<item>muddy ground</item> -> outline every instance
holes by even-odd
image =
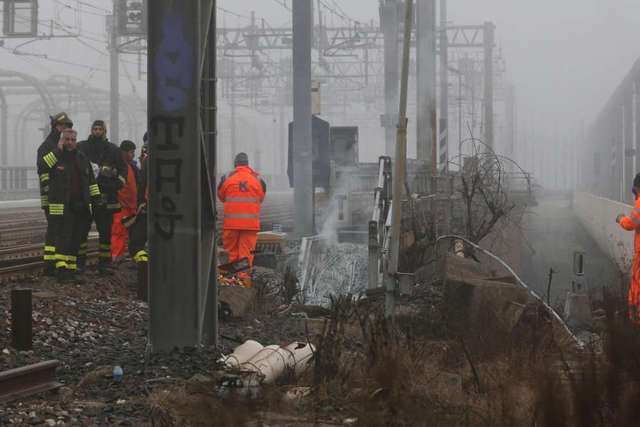
[[[83,285],[60,285],[51,279],[39,278],[3,287],[0,292],[0,371],[52,359],[61,361],[56,375],[64,387],[55,395],[40,396],[0,406],[0,425],[52,425],[56,424],[89,425],[139,425],[149,420],[148,396],[156,389],[190,378],[197,374],[207,375],[214,371],[220,352],[212,348],[191,349],[160,356],[154,355],[146,357],[148,310],[147,304],[136,301],[134,285],[136,274],[133,264],[126,263],[120,265],[115,277],[101,278],[91,269],[86,274],[87,283]],[[222,352],[229,352],[240,341],[249,338],[268,344],[285,344],[305,338],[305,327],[294,312],[278,318],[265,310],[276,310],[279,304],[277,287],[281,282],[279,275],[269,270],[259,270],[255,286],[262,289],[261,298],[269,298],[270,304],[262,304],[263,309],[247,316],[241,320],[229,320],[221,324]],[[33,351],[17,352],[10,347],[10,298],[11,288],[33,288]],[[123,367],[124,375],[122,381],[113,381],[112,372],[115,365]]]

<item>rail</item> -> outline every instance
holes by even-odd
[[[0,403],[6,403],[18,399],[41,393],[58,389],[63,385],[56,381],[55,371],[59,364],[58,360],[51,360],[18,368],[0,372]]]

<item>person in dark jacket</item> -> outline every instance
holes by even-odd
[[[54,223],[50,221],[49,200],[50,177],[52,169],[56,166],[63,151],[63,145],[61,139],[61,134],[64,129],[72,129],[73,123],[67,113],[61,112],[50,117],[51,131],[44,141],[39,147],[37,151],[37,170],[39,177],[41,204],[43,210],[47,221],[47,228],[45,236],[44,257],[44,273],[47,277],[55,275],[55,259],[56,249],[55,244]]]
[[[95,120],[92,126],[91,133],[88,139],[79,143],[78,148],[89,160],[92,164],[102,198],[100,202],[93,206],[93,216],[99,235],[99,258],[98,269],[101,274],[113,274],[111,267],[112,260],[111,255],[111,233],[114,213],[119,212],[121,208],[118,198],[118,191],[126,184],[127,166],[120,153],[119,147],[109,141],[106,136],[106,126],[103,120]],[[87,237],[93,221],[89,220],[86,225],[80,250],[79,264],[82,269],[86,261]]]
[[[91,165],[87,158],[77,150],[77,132],[71,129],[65,129],[62,134],[62,151],[56,156],[58,160],[50,172],[49,189],[49,203],[50,215],[55,226],[56,268],[59,283],[82,283],[77,274],[77,258],[82,234],[90,217],[90,208],[92,201],[97,202],[100,198],[100,191],[94,177]]]

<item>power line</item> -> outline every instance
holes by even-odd
[[[286,10],[291,11],[292,11],[291,7],[288,6],[285,0],[272,0],[275,2],[279,5],[286,9]]]
[[[224,8],[220,6],[216,6],[216,8],[224,13],[231,15],[235,17],[243,19],[248,20],[250,21],[251,19],[249,16],[243,15],[240,14]]]

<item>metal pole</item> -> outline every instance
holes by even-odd
[[[113,0],[113,13],[110,38],[110,130],[109,128],[111,142],[119,145],[119,55],[118,46],[119,42],[118,33],[118,0]]]
[[[417,136],[417,159],[429,163],[432,171],[436,168],[437,158],[432,155],[435,149],[436,117],[436,54],[435,49],[436,45],[435,32],[435,0],[416,0],[417,9],[416,48],[417,72],[417,112],[416,116]]]
[[[484,115],[485,122],[484,131],[484,141],[490,148],[494,149],[494,92],[493,59],[493,51],[495,42],[494,38],[495,26],[489,22],[484,23],[484,108],[485,106]]]
[[[12,345],[16,350],[25,351],[32,349],[32,291],[29,289],[15,289],[11,291],[11,329]]]
[[[390,240],[390,256],[386,281],[385,316],[392,319],[395,312],[395,295],[397,287],[401,228],[403,192],[406,175],[407,131],[407,120],[406,116],[408,91],[408,83],[410,60],[410,46],[413,16],[413,0],[407,0],[405,4],[406,10],[404,36],[399,115],[397,130],[397,137],[395,159],[393,164],[392,217]]]
[[[168,351],[174,348],[195,347],[203,342],[203,322],[207,318],[205,298],[215,298],[208,294],[211,259],[202,250],[203,242],[214,237],[208,221],[203,221],[204,201],[211,205],[210,190],[202,186],[209,181],[203,175],[201,88],[202,51],[201,46],[201,7],[204,1],[177,2],[173,0],[155,0],[149,3],[149,23],[148,100],[150,147],[149,211],[150,289],[150,324],[149,331],[151,348],[155,351]],[[208,199],[203,199],[203,193],[207,194]]]
[[[398,89],[400,77],[399,72],[399,15],[398,17],[399,3],[395,0],[387,0],[380,6],[381,14],[381,22],[384,39],[384,78],[385,112],[382,122],[385,132],[385,155],[392,156],[396,150],[394,148],[396,135],[395,120],[396,111],[398,103]]]
[[[207,177],[208,187],[203,188],[201,248],[202,258],[201,268],[202,274],[200,281],[201,285],[201,304],[204,304],[204,312],[201,317],[202,321],[201,330],[210,345],[217,346],[219,337],[218,324],[217,257],[215,249],[216,245],[216,206],[213,191],[216,187],[217,137],[217,107],[216,32],[216,0],[201,0],[202,32],[201,40],[204,63],[202,82],[203,89],[201,102],[203,138],[202,154],[206,162],[208,170],[203,171],[203,178]]]
[[[237,139],[236,134],[237,123],[236,100],[236,87],[235,62],[231,62],[231,88],[230,101],[231,113],[230,146],[230,155],[229,164],[232,165],[235,157],[238,153]]]
[[[458,77],[458,138],[458,166],[460,171],[462,171],[462,145],[463,137],[462,133],[463,113],[463,87],[462,83],[463,79],[463,74],[459,72]]]
[[[625,170],[624,183],[625,199],[627,203],[634,205],[633,194],[630,190],[632,187],[634,178],[636,173],[634,170],[634,158],[633,123],[633,99],[632,92],[625,97],[624,103],[624,156]]]
[[[515,160],[515,91],[515,87],[512,85],[508,85],[506,91],[506,100],[505,104],[506,110],[506,122],[507,128],[506,132],[507,138],[507,156]],[[509,168],[513,169],[514,165],[510,165]]]
[[[634,84],[633,95],[633,107],[634,111],[633,116],[633,123],[634,121],[633,129],[634,135],[632,144],[635,151],[635,156],[634,169],[636,173],[640,172],[640,84],[637,80]],[[584,126],[582,123],[581,134],[584,134]],[[581,138],[581,142],[585,143],[584,142],[584,138]]]
[[[8,159],[8,106],[4,92],[1,88],[0,90],[0,165],[5,166],[9,164]]]
[[[313,200],[314,196],[312,162],[312,122],[311,99],[311,46],[312,24],[312,0],[293,0],[292,6],[293,28],[293,95],[294,101],[293,116],[293,150],[294,192],[296,234],[300,237],[311,236],[314,232],[314,223]]]
[[[440,170],[444,172],[448,172],[449,166],[448,141],[448,111],[449,107],[448,86],[448,48],[447,25],[447,0],[440,0],[440,111],[439,134],[439,141],[440,157],[439,155]]]

